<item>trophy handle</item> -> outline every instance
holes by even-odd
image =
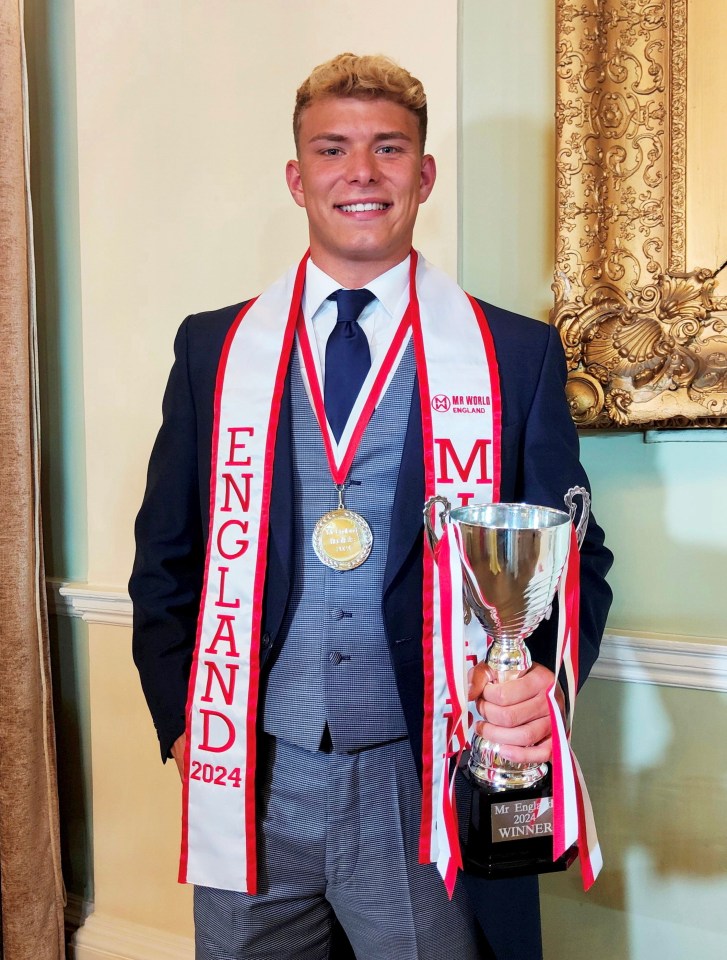
[[[427,541],[433,553],[439,540],[436,534],[435,527],[436,515],[433,519],[433,508],[436,504],[440,504],[442,508],[438,516],[442,526],[448,521],[451,510],[451,503],[446,497],[439,495],[433,497],[426,501],[423,512],[424,516]],[[466,596],[463,584],[462,597],[464,622],[468,626],[472,619],[472,610]]]
[[[580,518],[576,527],[577,544],[578,543],[579,550],[584,540],[590,514],[591,497],[588,491],[582,486],[575,486],[570,488],[564,496],[564,500],[572,522],[575,522],[575,518],[577,513],[577,505],[574,501],[574,498],[580,496],[582,499],[582,509]]]
[[[436,504],[440,504],[442,508],[438,515],[441,524],[443,525],[448,521],[451,508],[451,502],[445,497],[439,495],[430,498],[425,503],[423,512],[427,539],[430,548],[433,552],[438,542],[438,538],[435,531],[436,514],[433,519],[433,508]]]

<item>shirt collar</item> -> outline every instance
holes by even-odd
[[[410,261],[410,254],[401,262],[366,284],[365,288],[372,292],[390,316],[394,316],[398,305],[408,286]],[[315,265],[309,257],[306,267],[306,277],[303,298],[303,310],[306,317],[313,318],[329,295],[342,287],[340,284]]]

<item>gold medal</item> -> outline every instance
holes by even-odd
[[[312,544],[315,552],[322,563],[334,569],[341,570],[353,569],[363,564],[370,554],[373,542],[372,532],[366,520],[356,512],[346,509],[343,503],[343,485],[336,485],[339,492],[339,504],[338,508],[323,515],[317,522],[312,535]]]

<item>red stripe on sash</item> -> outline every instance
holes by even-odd
[[[567,621],[570,625],[570,629],[568,638],[569,646],[566,656],[570,657],[573,675],[573,690],[571,695],[574,701],[578,691],[579,675],[579,634],[580,612],[580,557],[576,528],[572,524],[571,529],[570,559],[566,581]],[[571,713],[575,704],[571,703]]]
[[[553,829],[553,860],[557,859],[565,852],[567,845],[566,832],[566,763],[574,778],[576,807],[578,818],[578,842],[580,847],[587,842],[585,830],[583,790],[579,782],[576,769],[577,765],[570,746],[570,730],[562,743],[557,733],[556,718],[557,706],[553,692],[548,699],[552,730],[552,771],[554,824]],[[565,579],[562,585],[563,606],[558,615],[564,619],[564,635],[559,659],[554,668],[557,675],[563,662],[568,660],[574,680],[572,689],[567,689],[571,717],[574,710],[577,690],[578,660],[580,556],[575,526],[571,523],[569,551],[563,574]],[[586,876],[582,861],[582,873],[585,890]],[[594,879],[591,872],[591,884]]]
[[[444,878],[444,883],[450,899],[452,898],[453,893],[456,882],[458,867],[457,863],[452,859],[450,859]]]
[[[420,863],[431,863],[431,835],[434,812],[432,805],[433,757],[432,749],[433,723],[434,658],[433,647],[434,612],[433,607],[434,573],[434,559],[430,551],[425,550],[423,558],[423,631],[422,635],[424,688],[424,705],[422,751],[422,807],[419,855]],[[410,303],[412,307],[412,337],[415,354],[420,397],[424,459],[425,501],[435,493],[435,475],[433,433],[431,403],[418,301],[416,294],[416,268],[418,257],[416,251],[412,250],[410,276]]]
[[[490,373],[492,401],[493,439],[492,445],[493,455],[493,470],[492,503],[500,502],[501,469],[501,431],[502,421],[501,394],[497,361],[492,334],[485,314],[479,302],[472,295],[466,294],[469,300],[477,319],[484,346]]]
[[[443,656],[447,686],[451,696],[450,704],[453,716],[458,716],[460,705],[457,695],[457,686],[454,672],[452,626],[453,606],[452,585],[450,571],[450,538],[444,535],[437,546],[436,562],[439,574],[440,590],[440,608]],[[453,728],[451,733],[453,737],[455,732]]]
[[[565,851],[565,805],[563,777],[563,763],[571,763],[570,754],[564,757],[561,748],[560,738],[557,734],[557,723],[555,712],[558,708],[549,697],[548,701],[551,724],[552,759],[553,822],[553,861],[557,860]]]
[[[442,640],[447,686],[451,696],[450,706],[452,721],[442,761],[444,768],[444,780],[446,787],[444,814],[449,852],[449,861],[443,878],[448,895],[452,897],[458,869],[462,867],[462,861],[460,848],[456,805],[454,801],[454,787],[452,780],[454,773],[451,769],[454,744],[463,732],[460,716],[461,712],[461,704],[457,695],[457,685],[454,671],[452,625],[454,599],[450,565],[451,559],[451,538],[445,534],[438,544],[436,560],[439,573]],[[457,750],[457,760],[462,751]]]
[[[578,814],[579,857],[580,863],[582,883],[584,891],[588,891],[595,881],[595,877],[592,864],[585,810],[585,803],[582,782],[577,774],[575,780]]]

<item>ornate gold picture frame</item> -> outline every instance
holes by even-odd
[[[577,425],[589,428],[727,426],[727,297],[715,296],[720,265],[687,266],[686,252],[687,0],[557,0],[556,136],[557,180],[557,242],[552,319],[564,342],[569,370],[567,390],[572,415]]]

